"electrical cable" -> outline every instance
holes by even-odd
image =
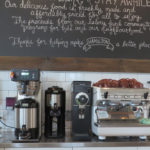
[[[0,119],[0,123],[9,128],[11,128],[15,129],[15,127],[9,126],[6,124]]]

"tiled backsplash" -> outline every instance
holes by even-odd
[[[70,88],[71,90],[71,85],[72,81],[78,80],[83,81],[90,81],[95,82],[101,79],[106,78],[116,79],[125,78],[134,78],[138,80],[144,84],[144,87],[150,87],[150,85],[146,83],[148,82],[146,81],[150,81],[150,74],[142,73],[122,73],[116,72],[116,73],[96,72],[64,72],[60,71],[56,72],[52,71],[42,71],[41,73],[41,77],[42,97],[42,101],[44,101],[44,91],[49,87],[56,85],[61,87],[65,89],[66,91],[66,110],[71,110],[71,93]],[[8,125],[14,126],[14,111],[12,110],[6,110],[6,97],[15,97],[17,94],[17,88],[16,83],[11,81],[10,78],[10,71],[0,71],[0,116],[2,116],[4,120],[4,122]],[[1,123],[0,125],[3,130],[13,130],[6,127],[4,127]]]

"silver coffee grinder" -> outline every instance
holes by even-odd
[[[15,104],[15,108],[14,106],[15,112],[15,133],[16,139],[12,141],[14,142],[38,142],[41,135],[41,124],[40,126],[41,118],[41,98],[40,79],[40,71],[38,70],[29,70],[13,69],[11,72],[11,80],[17,82],[18,82],[18,87],[17,85],[18,91],[17,101]]]

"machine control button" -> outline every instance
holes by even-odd
[[[124,96],[125,99],[129,99],[130,97],[127,95]]]
[[[116,99],[118,99],[118,96],[116,95],[113,97]]]
[[[130,96],[130,99],[134,99],[135,97],[134,96]]]
[[[15,73],[13,72],[12,71],[10,76],[12,80],[13,79],[15,78]]]
[[[35,74],[33,72],[32,77],[33,80],[35,78]]]
[[[136,97],[135,95],[135,99],[141,99],[142,97],[138,95]]]
[[[120,95],[119,94],[118,99],[122,99],[122,96]]]
[[[137,107],[133,107],[132,109],[133,111],[137,111]]]
[[[114,99],[114,96],[112,95],[109,96],[110,99]]]

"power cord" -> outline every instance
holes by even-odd
[[[15,127],[9,126],[2,121],[2,117],[0,117],[0,123],[9,128],[11,128],[15,129]]]

